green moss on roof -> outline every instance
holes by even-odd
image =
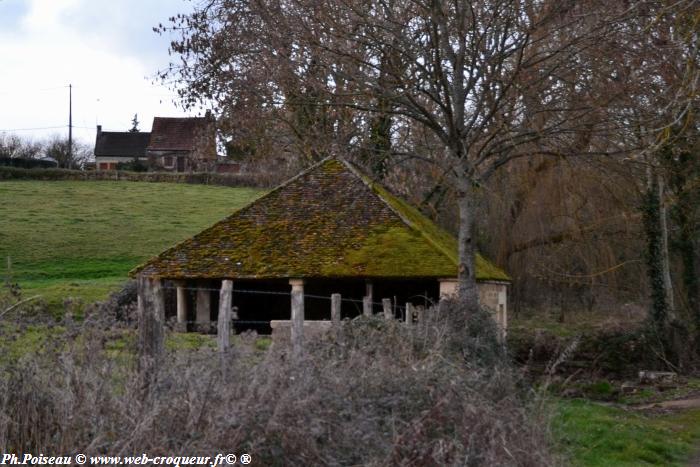
[[[453,277],[457,276],[457,245],[455,239],[415,209],[363,175],[346,161],[327,159],[209,228],[157,256],[132,272],[175,279],[190,278],[302,278],[323,277],[410,278]],[[479,255],[476,260],[477,280],[510,280],[506,274]]]
[[[424,215],[416,208],[402,199],[395,196],[384,187],[357,171],[358,175],[369,185],[374,192],[391,206],[407,223],[411,224],[418,231],[436,248],[451,259],[454,264],[458,264],[458,247],[456,238]],[[477,280],[495,280],[510,281],[511,279],[504,271],[477,253],[476,258],[476,274]]]

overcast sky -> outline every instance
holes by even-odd
[[[0,132],[9,131],[25,136],[40,139],[56,133],[67,134],[68,112],[68,83],[73,84],[73,113],[74,137],[94,145],[95,125],[101,124],[104,130],[126,131],[133,116],[137,112],[141,131],[150,131],[153,116],[182,116],[186,114],[173,103],[174,93],[164,86],[154,83],[154,74],[168,65],[168,38],[153,33],[152,28],[169,17],[191,9],[191,3],[185,0],[0,0]]]

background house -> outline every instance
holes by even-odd
[[[94,152],[95,157],[96,170],[116,170],[117,164],[131,162],[135,160],[139,160],[146,164],[148,159],[146,153],[146,149],[149,143],[151,134],[147,132],[108,132],[102,131],[101,125],[97,125],[97,130],[95,148]]]
[[[216,141],[216,129],[214,117],[208,112],[205,117],[177,118],[154,117],[151,132],[104,132],[98,124],[95,148],[96,169],[101,170],[116,170],[117,164],[138,160],[152,170],[181,172],[190,171],[208,171],[214,169],[217,160]]]
[[[207,171],[213,167],[217,160],[215,119],[208,112],[205,117],[189,118],[176,118],[154,117],[149,144],[147,148],[147,153],[150,163],[164,170],[179,172],[190,171]]]

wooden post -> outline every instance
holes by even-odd
[[[364,296],[363,299],[363,312],[364,316],[371,316],[373,315],[372,304],[372,298],[369,296]]]
[[[165,317],[163,293],[160,280],[139,276],[137,285],[138,305],[138,368],[146,382],[150,382],[155,373],[162,358],[164,347],[164,325]]]
[[[217,338],[218,350],[222,353],[226,352],[230,345],[230,318],[232,298],[233,282],[230,280],[223,280],[220,292],[220,296],[218,317]]]
[[[382,301],[384,317],[387,320],[393,320],[394,318],[392,307],[391,299],[387,298],[383,298]]]
[[[292,287],[291,296],[291,336],[294,352],[297,356],[300,354],[303,348],[304,318],[304,281],[300,280],[290,279],[289,283]]]
[[[331,295],[331,320],[333,326],[339,326],[341,321],[341,294],[335,293]]]
[[[413,323],[413,318],[414,308],[411,302],[407,303],[406,302],[406,307],[405,311],[406,311],[405,319],[405,323],[410,327]]]

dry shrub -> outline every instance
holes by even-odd
[[[543,415],[534,411],[538,406],[520,386],[494,337],[491,350],[482,338],[478,344],[464,326],[455,331],[455,323],[472,323],[482,318],[463,317],[458,307],[450,304],[421,324],[408,329],[404,324],[365,317],[345,322],[341,329],[307,341],[303,355],[295,358],[286,344],[276,343],[265,353],[255,348],[253,336],[238,336],[234,349],[223,359],[212,349],[169,352],[165,357],[153,385],[144,388],[131,358],[118,357],[104,348],[114,332],[103,320],[86,323],[81,329],[67,330],[65,342],[55,342],[53,351],[27,357],[0,369],[0,450],[4,452],[61,453],[178,455],[249,452],[257,465],[545,465],[552,463]]]
[[[95,305],[97,314],[105,317],[128,323],[133,323],[136,319],[137,295],[137,282],[134,280],[127,280],[118,291],[112,292],[104,302],[99,302]]]

